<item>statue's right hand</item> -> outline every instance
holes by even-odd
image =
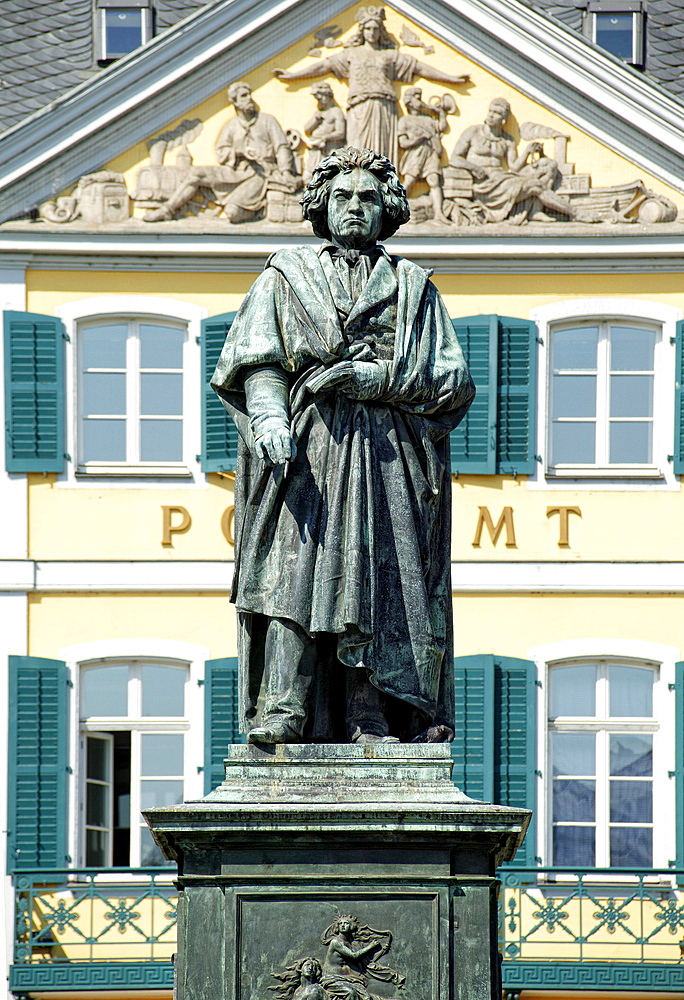
[[[261,435],[255,441],[258,457],[271,466],[281,464],[292,461],[296,455],[296,446],[289,427],[277,419],[266,424]]]
[[[282,80],[286,80],[291,78],[290,72],[279,68],[273,68],[273,75],[278,79]]]
[[[484,181],[487,177],[487,172],[480,167],[470,167],[470,171],[475,181]]]

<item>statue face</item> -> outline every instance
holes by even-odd
[[[333,101],[332,94],[326,90],[320,90],[315,92],[314,96],[315,96],[319,110],[325,110],[332,106]]]
[[[379,41],[381,28],[379,22],[374,20],[369,20],[363,24],[362,31],[364,41],[373,44],[377,43]]]
[[[251,113],[255,111],[256,107],[252,97],[251,90],[246,86],[237,89],[234,95],[233,103],[237,111],[241,111],[247,113]]]
[[[384,208],[380,181],[370,172],[357,168],[350,172],[341,173],[334,177],[330,186],[327,222],[333,240],[341,246],[359,249],[376,241],[382,227]]]
[[[316,976],[315,975],[317,971],[315,965],[312,960],[306,960],[303,964],[301,968],[301,972],[308,977]]]
[[[350,920],[346,918],[342,918],[339,922],[338,926],[341,933],[345,934],[352,931],[356,929],[354,923]]]
[[[411,94],[405,95],[405,103],[407,110],[411,111],[415,110],[420,111],[422,107],[422,93]]]
[[[494,102],[489,107],[485,120],[488,125],[496,127],[503,126],[507,120],[508,116],[508,110],[504,105]]]

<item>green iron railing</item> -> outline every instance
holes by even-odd
[[[513,866],[500,870],[501,888],[499,902],[500,947],[503,961],[503,982],[508,991],[514,993],[523,988],[645,989],[684,990],[684,869],[620,869],[520,868]]]
[[[577,869],[507,867],[500,870],[500,943],[504,989],[512,996],[525,988],[680,990],[684,989],[684,869]],[[14,962],[10,972],[10,988],[17,992],[65,989],[170,989],[173,981],[172,957],[176,941],[176,891],[169,868],[108,870],[76,869],[46,872],[25,872],[15,875],[16,919]]]
[[[171,986],[173,977],[172,959],[176,943],[176,911],[177,893],[170,868],[112,869],[105,871],[84,868],[49,871],[29,871],[15,874],[15,930],[14,963],[11,969],[10,984],[14,990],[109,987],[118,988]]]

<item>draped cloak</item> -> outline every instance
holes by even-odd
[[[212,383],[238,428],[240,436],[235,492],[235,571],[232,598],[240,614],[240,711],[243,728],[249,730],[263,670],[263,636],[256,635],[259,616],[290,619],[311,635],[330,633],[336,640],[336,663],[366,668],[375,687],[412,708],[419,721],[453,726],[452,616],[451,609],[449,432],[462,420],[475,392],[446,308],[424,268],[404,259],[380,255],[355,303],[345,289],[329,256],[307,246],[275,252],[245,299],[226,340]],[[258,365],[278,366],[289,374],[291,423],[298,454],[288,467],[270,468],[255,456],[242,382],[246,369]],[[384,392],[375,400],[353,400],[339,389],[314,395],[303,384],[311,375],[340,360],[347,346],[368,338],[393,345],[379,363],[384,369]],[[308,735],[325,739],[325,724],[312,721]]]

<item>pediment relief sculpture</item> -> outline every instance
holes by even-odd
[[[307,98],[316,106],[306,113],[303,93],[285,106],[297,122],[273,115],[267,98],[261,108],[248,82],[236,81],[227,90],[232,113],[221,126],[212,153],[197,154],[197,141],[208,124],[194,117],[148,140],[149,161],[140,167],[128,191],[124,175],[105,170],[82,177],[71,194],[49,201],[38,209],[43,222],[98,227],[124,223],[136,227],[172,222],[218,229],[233,225],[270,224],[295,233],[304,230],[300,193],[322,159],[345,145],[372,149],[392,159],[408,192],[411,215],[409,225],[429,235],[448,234],[462,227],[490,228],[503,226],[583,224],[596,233],[598,224],[661,224],[675,221],[679,212],[674,202],[621,171],[622,184],[595,187],[591,175],[567,160],[571,135],[542,122],[525,121],[516,129],[508,99],[492,99],[483,120],[469,107],[471,91],[456,103],[453,93],[436,94],[414,82],[420,79],[460,86],[470,80],[466,74],[454,75],[404,50],[420,48],[426,57],[435,51],[404,23],[395,38],[386,28],[384,7],[368,6],[358,9],[351,33],[333,24],[317,30],[308,54],[317,60],[302,68],[273,70],[281,82],[315,79]],[[340,81],[347,84],[346,100],[339,96]],[[463,123],[455,133],[453,119],[457,113]]]
[[[279,981],[279,985],[269,987],[275,994],[276,1000],[379,1000],[370,988],[373,980],[391,985],[402,991],[405,985],[405,976],[378,961],[391,950],[393,937],[391,931],[379,931],[361,923],[355,915],[343,914],[333,920],[321,935],[321,942],[327,949],[322,963],[315,957],[305,957],[289,965],[281,972],[272,972],[272,976]]]

